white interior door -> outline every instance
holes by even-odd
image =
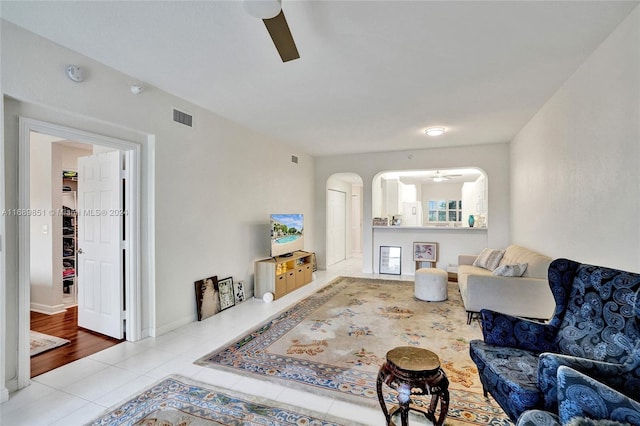
[[[338,262],[346,259],[346,193],[334,190],[327,190],[327,265],[331,265]]]
[[[123,338],[123,295],[122,252],[121,243],[123,239],[122,230],[122,180],[120,175],[121,153],[118,151],[78,158],[78,261],[78,325],[85,328],[119,339]]]

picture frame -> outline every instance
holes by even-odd
[[[235,299],[234,294],[233,281],[232,277],[229,277],[218,281],[220,307],[220,309],[224,310],[231,307],[235,305]]]
[[[200,280],[194,282],[196,303],[197,317],[198,321],[201,321],[210,317],[221,311],[220,304],[218,283],[217,276],[210,277]]]
[[[401,275],[401,256],[402,248],[393,246],[380,246],[379,267],[379,274]]]
[[[437,248],[438,244],[433,242],[413,242],[413,251],[414,261],[429,262],[437,262]]]
[[[377,217],[373,218],[373,226],[388,226],[388,218],[384,218]]]
[[[235,304],[241,303],[245,300],[244,283],[243,281],[233,282],[234,296]]]

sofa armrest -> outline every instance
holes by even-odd
[[[492,311],[485,309],[481,310],[482,331],[485,343],[492,345],[510,347],[532,351],[537,353],[546,352],[557,352],[557,347],[554,341],[557,332],[556,328],[546,324]]]
[[[539,358],[538,369],[538,386],[544,395],[545,403],[545,410],[557,412],[558,394],[558,372],[561,367],[567,367],[585,374],[618,391],[628,394],[635,394],[640,395],[640,371],[636,372],[633,363],[620,364],[600,361],[555,353],[542,353]]]
[[[609,387],[595,379],[566,366],[561,366],[558,370],[558,393],[559,415],[562,425],[577,417],[583,417],[595,420],[611,420],[625,424],[640,424],[640,403],[625,395]]]
[[[610,420],[605,424],[613,426],[617,425],[640,424],[640,403],[608,386],[595,378],[586,375],[568,366],[560,366],[556,374],[559,392],[553,394],[556,400],[553,408],[549,409],[545,406],[544,410],[528,410],[521,415],[516,426],[557,426],[571,424],[593,424],[598,420]]]
[[[473,265],[478,256],[478,255],[462,254],[458,255],[458,265]]]

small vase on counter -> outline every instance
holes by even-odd
[[[474,227],[475,220],[473,215],[469,215],[468,221],[469,227]]]

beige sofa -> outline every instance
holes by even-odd
[[[555,301],[548,284],[547,274],[551,258],[517,245],[508,246],[498,266],[527,263],[527,269],[521,277],[506,277],[493,275],[492,271],[472,265],[479,255],[459,255],[458,262],[458,284],[467,314],[467,323],[470,323],[474,313],[478,313],[482,309],[487,309],[521,317],[546,320],[551,317],[555,309]]]

